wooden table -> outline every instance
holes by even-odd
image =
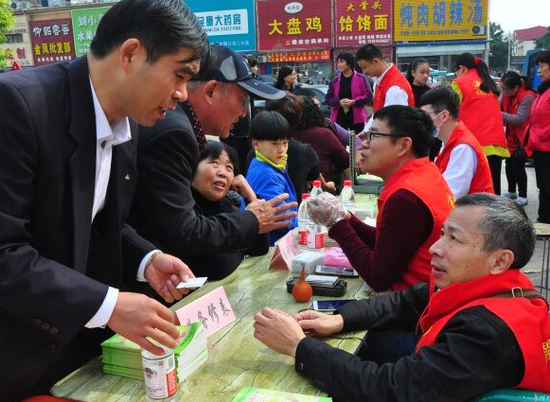
[[[310,303],[299,304],[287,293],[285,281],[290,274],[286,271],[266,271],[274,249],[264,256],[247,258],[235,272],[223,280],[209,283],[175,305],[174,309],[181,307],[219,286],[223,285],[237,317],[235,321],[208,339],[208,362],[180,385],[179,401],[230,402],[242,387],[249,386],[314,395],[323,394],[294,370],[294,359],[279,354],[266,347],[253,337],[253,315],[264,307],[275,307],[293,314],[310,306]],[[99,358],[93,360],[52,387],[52,394],[84,401],[111,402],[143,402],[145,397],[144,382],[102,373],[101,362]],[[343,298],[366,298],[367,294],[363,287],[363,280],[359,279],[347,279],[349,289]],[[359,339],[328,339],[327,342],[331,345],[353,353],[360,344]],[[345,335],[357,337],[358,333]],[[314,296],[314,299],[328,299]]]

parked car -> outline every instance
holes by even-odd
[[[328,85],[307,85],[303,84],[302,87],[313,91],[316,97],[320,101],[321,105],[320,108],[321,112],[325,117],[329,117],[331,112],[331,108],[325,103],[325,99],[328,89]],[[254,104],[255,108],[259,111],[263,110],[265,107],[265,100],[255,99]]]

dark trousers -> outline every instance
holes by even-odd
[[[508,183],[508,192],[512,193],[516,193],[516,184],[518,189],[519,197],[527,198],[527,176],[525,168],[526,158],[523,158],[515,156],[511,156],[505,160],[505,167],[506,175]]]
[[[544,223],[550,223],[550,152],[535,151],[533,154],[535,165],[536,180],[539,191],[539,200],[538,221]]]
[[[493,186],[495,194],[500,195],[501,193],[501,183],[500,176],[501,176],[502,156],[492,155],[487,157],[489,164],[490,169],[493,183]]]
[[[357,354],[361,359],[375,362],[380,365],[389,362],[394,363],[402,357],[413,354],[416,343],[415,337],[412,333],[400,331],[385,331],[369,330],[366,334],[364,348]]]

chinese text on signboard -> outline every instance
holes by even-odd
[[[222,45],[226,46],[238,51],[250,51],[256,49],[256,44],[255,11],[254,0],[219,0],[215,1],[193,0],[186,0],[186,3],[197,17],[199,23],[208,35],[210,43]]]
[[[487,16],[488,0],[448,0],[444,1],[430,0],[394,0],[395,32],[395,41],[423,41],[469,39],[487,39]]]
[[[354,46],[370,43],[382,45],[392,43],[392,15],[393,9],[391,0],[335,0],[336,8],[335,24],[336,46]]]
[[[76,56],[79,57],[87,53],[89,50],[90,45],[95,35],[99,22],[104,14],[108,11],[110,7],[101,7],[99,8],[89,8],[72,10],[71,14],[74,30],[74,39],[76,51]]]
[[[33,57],[35,66],[39,66],[62,61],[69,61],[75,58],[73,37],[72,34],[72,25],[70,19],[57,19],[55,20],[31,21],[29,24]]]
[[[258,0],[259,50],[267,51],[271,50],[288,49],[328,48],[332,46],[331,5],[331,0],[303,0],[299,2],[289,2],[285,0]]]

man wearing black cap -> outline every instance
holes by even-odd
[[[223,46],[211,46],[209,57],[201,66],[201,71],[188,85],[188,101],[180,104],[175,111],[167,111],[167,117],[152,127],[139,127],[138,160],[139,178],[130,220],[145,237],[167,252],[171,252],[184,260],[200,255],[230,252],[255,246],[258,234],[288,226],[289,220],[296,213],[284,213],[287,209],[296,207],[296,203],[275,207],[289,195],[281,195],[269,201],[257,200],[251,202],[243,212],[219,214],[212,217],[206,217],[196,213],[191,187],[199,156],[206,144],[205,134],[226,138],[235,122],[246,113],[249,93],[265,99],[281,99],[284,93],[267,84],[254,79],[249,64],[243,56]],[[240,174],[234,180],[233,187],[238,190],[249,186]],[[197,276],[205,274],[196,271]]]

